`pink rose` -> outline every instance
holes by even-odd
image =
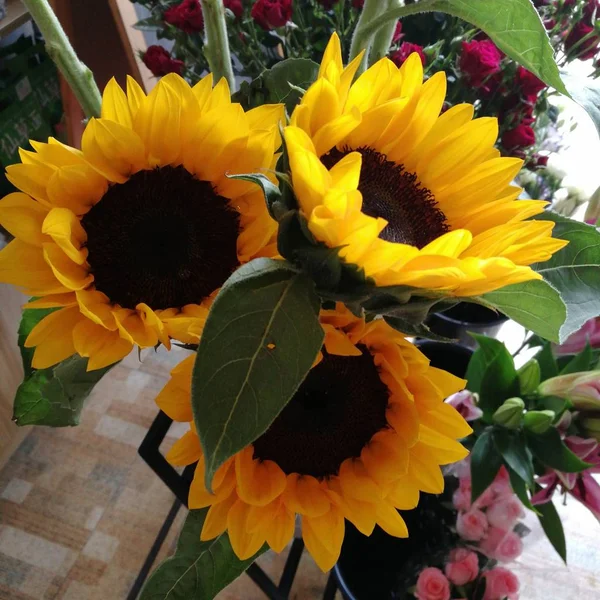
[[[489,527],[484,538],[480,542],[479,548],[484,554],[490,558],[493,558],[498,547],[508,532],[507,530],[496,527]]]
[[[494,553],[494,558],[501,562],[511,562],[520,556],[523,550],[523,544],[521,539],[515,532],[509,531],[504,537],[498,545]]]
[[[466,421],[472,421],[481,417],[483,413],[476,405],[474,394],[467,390],[463,390],[452,395],[446,399],[446,402],[455,408]]]
[[[471,492],[463,490],[459,488],[454,492],[452,500],[455,508],[460,511],[468,511],[471,506]]]
[[[459,535],[464,539],[470,541],[478,541],[483,538],[488,528],[487,518],[483,512],[474,508],[467,512],[463,513],[459,513],[457,520],[456,529]]]
[[[500,496],[487,510],[486,514],[489,524],[495,527],[507,530],[511,530],[514,526],[518,519],[524,515],[521,503],[515,495],[508,495]]]
[[[474,552],[461,548],[453,550],[450,554],[450,562],[445,567],[445,573],[448,579],[454,584],[458,586],[464,585],[476,579],[479,571],[478,555]]]
[[[480,509],[488,506],[492,504],[495,499],[495,495],[493,489],[489,487],[478,497],[474,504],[474,507]]]
[[[508,472],[504,466],[502,465],[490,487],[495,495],[504,495],[513,493]]]
[[[423,570],[419,575],[416,586],[415,597],[421,600],[450,600],[450,585],[448,580],[440,570],[436,568],[431,567]]]
[[[510,600],[518,600],[519,581],[515,574],[507,569],[501,567],[497,567],[484,574],[486,581],[486,588],[483,600],[503,600],[507,598]]]

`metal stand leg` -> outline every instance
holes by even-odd
[[[323,600],[334,600],[337,589],[337,585],[335,577],[333,570],[330,573],[326,586],[323,596]]]

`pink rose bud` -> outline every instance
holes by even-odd
[[[479,548],[484,554],[490,558],[494,558],[497,548],[504,538],[508,533],[507,530],[492,526],[488,528],[485,536],[480,542]]]
[[[508,472],[504,465],[502,465],[490,487],[494,493],[499,496],[513,493]]]
[[[486,578],[486,588],[483,600],[504,600],[508,597],[508,600],[518,600],[519,581],[515,574],[507,569],[501,567],[497,567],[484,574]]]
[[[450,562],[445,567],[445,573],[448,579],[454,584],[458,586],[464,585],[476,579],[479,571],[479,564],[476,552],[461,548],[453,550],[450,554]]]
[[[430,567],[423,570],[419,575],[416,586],[415,597],[419,600],[450,600],[450,585],[448,580],[440,570],[436,568]]]
[[[508,495],[500,496],[487,510],[486,514],[489,524],[492,526],[507,530],[511,530],[519,518],[525,515],[521,503],[515,495]]]
[[[490,505],[494,502],[495,498],[495,494],[491,486],[485,490],[477,499],[474,504],[475,508],[480,508],[478,509],[484,508]]]
[[[456,529],[459,535],[464,539],[470,541],[478,541],[483,538],[488,528],[487,518],[483,512],[477,509],[471,509],[470,511],[463,513],[459,513],[457,520]]]
[[[471,506],[471,494],[470,490],[466,491],[459,488],[454,493],[452,498],[454,507],[460,511],[468,511]]]
[[[494,553],[494,558],[501,562],[511,562],[520,556],[523,550],[523,543],[520,537],[515,533],[510,530],[504,537],[498,545]]]

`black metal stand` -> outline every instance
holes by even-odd
[[[193,476],[195,465],[190,465],[180,474],[171,466],[160,452],[159,448],[173,421],[164,413],[160,411],[148,431],[138,450],[139,455],[174,494],[176,498],[153,544],[126,600],[136,600],[177,515],[182,505],[187,508],[188,493]],[[279,584],[275,584],[265,572],[254,562],[245,572],[263,592],[269,600],[288,600],[292,586],[304,548],[304,541],[300,538],[294,538]],[[325,593],[324,600],[332,599],[335,594],[336,586],[332,575],[329,579]]]

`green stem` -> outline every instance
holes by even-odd
[[[429,12],[437,9],[439,4],[439,0],[421,0],[419,3],[392,8],[368,20],[361,24],[360,19],[357,25],[354,38],[359,37],[361,42],[364,40],[370,41],[371,37],[382,27],[403,17],[424,12]],[[352,59],[363,48],[358,48],[358,52],[350,57]]]
[[[382,8],[382,0],[365,0],[364,5],[357,23],[351,43],[349,61],[354,60],[364,49],[365,53],[362,62],[356,74],[362,73],[366,68],[368,61],[368,56],[372,41],[373,30],[369,33],[365,33],[369,25],[379,14]]]
[[[47,52],[62,74],[75,95],[85,114],[88,118],[101,116],[101,95],[94,79],[93,74],[87,66],[79,60],[65,32],[53,11],[47,0],[22,0],[43,35]]]
[[[397,19],[390,21],[376,32],[374,37],[369,57],[369,65],[373,64],[388,54],[390,46],[391,46],[397,23]],[[389,10],[400,7],[400,0],[388,0],[385,8]]]
[[[232,66],[229,44],[224,5],[222,0],[200,0],[204,19],[204,24],[206,36],[205,54],[215,81],[219,81],[221,78],[225,77],[232,93],[236,91],[236,84]]]

